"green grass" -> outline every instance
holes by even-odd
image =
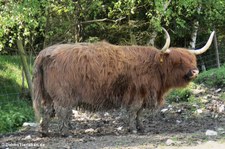
[[[168,102],[170,103],[175,102],[188,102],[188,100],[191,96],[191,92],[189,88],[184,88],[182,89],[175,89],[170,92],[167,97],[166,96]]]
[[[225,66],[224,64],[221,68],[217,68],[211,69],[207,71],[200,73],[200,74],[196,80],[194,81],[199,84],[201,83],[209,87],[225,87]]]
[[[19,129],[25,121],[32,121],[34,117],[31,100],[30,99],[26,99],[23,97],[21,97],[22,89],[22,70],[19,56],[14,56],[0,55],[0,133],[2,133],[11,132]],[[25,82],[24,86],[25,90],[27,88],[27,84]]]
[[[175,102],[179,103],[180,102],[188,102],[193,100],[193,97],[191,89],[194,88],[195,84],[194,83],[190,83],[186,88],[181,88],[172,90],[167,96],[166,98],[169,103]]]
[[[220,97],[221,99],[225,101],[225,93],[222,93]]]

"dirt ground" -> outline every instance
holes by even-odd
[[[194,91],[197,99],[202,101],[194,103],[179,103],[167,104],[156,112],[148,111],[145,112],[145,133],[132,134],[128,132],[126,127],[127,117],[126,111],[122,109],[104,112],[90,113],[83,111],[73,110],[74,118],[72,124],[71,136],[65,138],[56,136],[54,135],[57,127],[57,122],[55,119],[51,124],[52,137],[40,138],[35,130],[37,128],[29,127],[25,127],[18,132],[15,132],[10,134],[0,135],[0,148],[24,148],[65,149],[143,149],[154,149],[152,148],[165,149],[169,148],[174,149],[183,148],[188,149],[192,148],[201,149],[219,149],[225,148],[225,113],[224,108],[225,102],[223,89],[213,89],[215,90],[204,91],[200,90]]]

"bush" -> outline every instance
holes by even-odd
[[[190,89],[188,88],[184,88],[182,89],[176,89],[171,91],[166,98],[166,99],[169,103],[176,102],[188,102],[192,94]]]
[[[224,64],[221,68],[217,68],[211,69],[207,71],[200,73],[200,75],[196,78],[195,82],[200,84],[204,84],[209,87],[225,87],[225,66]]]
[[[12,132],[17,130],[18,128],[22,126],[23,122],[29,121],[33,121],[34,117],[34,116],[31,104],[29,101],[21,99],[18,100],[10,101],[4,105],[1,105],[0,108],[0,133]]]

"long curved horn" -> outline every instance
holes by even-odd
[[[166,42],[162,49],[161,50],[161,51],[167,53],[165,52],[169,52],[168,49],[169,51],[170,41],[170,36],[166,29],[164,28],[162,28],[166,35]]]
[[[205,46],[199,49],[194,50],[190,50],[188,51],[196,55],[199,55],[205,52],[206,50],[207,52],[207,50],[210,46],[212,42],[214,34],[215,34],[215,31],[213,31],[210,36]]]

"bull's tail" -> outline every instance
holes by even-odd
[[[36,59],[34,65],[33,81],[32,88],[32,93],[33,107],[35,114],[36,121],[39,122],[41,117],[41,103],[43,99],[44,94],[43,91],[44,91],[43,86],[44,88],[43,81],[43,72],[42,65],[43,57],[39,55]]]

